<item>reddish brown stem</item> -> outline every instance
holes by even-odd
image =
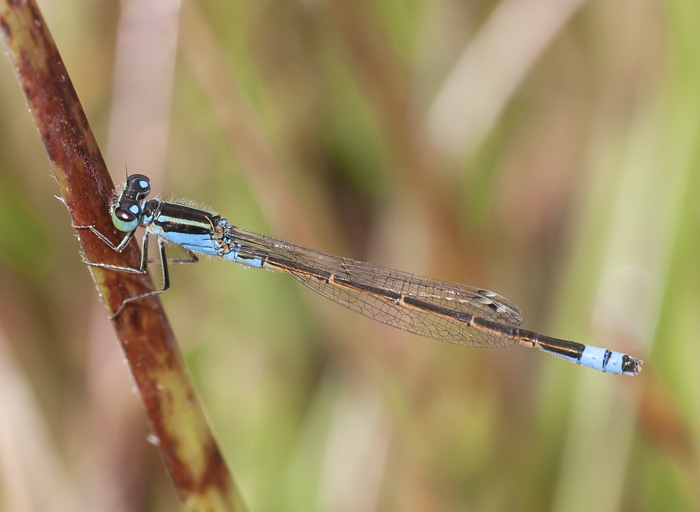
[[[128,305],[112,322],[138,388],[161,453],[186,510],[244,510],[243,505],[204,417],[159,299],[153,297]],[[34,1],[0,0],[0,32],[40,134],[73,223],[77,226],[92,225],[116,242],[122,235],[113,228],[109,214],[109,203],[114,187],[98,146],[56,46]],[[89,267],[109,312],[116,311],[126,298],[154,290],[148,275],[130,274]],[[87,229],[77,229],[86,259],[122,266],[138,267],[139,255],[137,244],[133,243],[122,253],[114,252]]]

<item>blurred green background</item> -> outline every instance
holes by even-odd
[[[374,323],[318,297],[290,278],[213,260],[171,269],[172,290],[162,297],[222,450],[251,511],[700,510],[700,264],[700,70],[700,5],[696,0],[595,2],[463,2],[452,0],[306,1],[95,1],[68,2],[39,2],[117,183],[129,172],[148,173],[161,196],[191,198],[223,214],[233,224],[337,254],[493,290],[519,303],[527,328],[628,353],[646,362],[637,378],[600,374],[531,350],[473,350],[430,341]],[[0,80],[0,510],[174,510],[179,507],[156,450],[148,443],[148,427],[116,341],[80,252],[46,157],[7,58]]]

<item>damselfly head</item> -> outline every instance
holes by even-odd
[[[127,232],[135,230],[140,223],[142,211],[140,202],[149,194],[151,189],[150,180],[147,176],[139,174],[134,174],[127,177],[123,190],[110,206],[110,211],[113,223],[120,231]]]

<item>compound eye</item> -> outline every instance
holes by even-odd
[[[151,188],[150,180],[147,176],[139,174],[135,174],[128,177],[125,188],[134,192],[136,197],[140,199],[147,196],[150,192]]]
[[[138,204],[135,203],[127,207],[119,206],[113,210],[112,217],[113,223],[117,229],[123,232],[129,232],[133,231],[138,227],[140,210]]]

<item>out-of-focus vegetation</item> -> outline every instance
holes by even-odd
[[[693,0],[666,2],[489,2],[419,1],[238,2],[211,0],[170,6],[165,2],[67,2],[39,2],[117,182],[129,171],[150,174],[156,192],[195,199],[224,214],[231,223],[326,251],[496,291],[520,303],[527,328],[628,353],[645,360],[644,371],[635,378],[604,375],[525,349],[477,350],[435,343],[368,321],[320,298],[288,278],[214,260],[171,269],[173,289],[163,299],[227,461],[252,511],[475,510],[687,510],[700,508],[700,370],[700,265],[700,137],[699,4]],[[0,74],[0,510],[170,510],[178,506],[156,453],[146,441],[148,430],[112,332],[83,263],[45,155],[7,60]]]

